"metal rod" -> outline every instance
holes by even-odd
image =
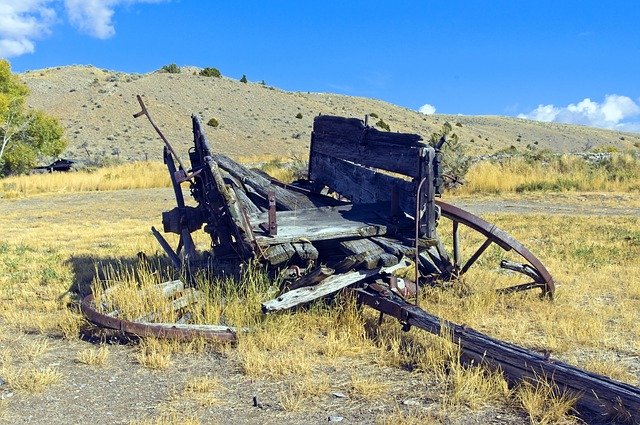
[[[418,186],[416,196],[416,203],[415,226],[415,265],[416,292],[415,301],[415,305],[418,306],[419,304],[419,277],[419,233],[420,199],[422,187],[428,178],[424,177]]]
[[[460,271],[461,261],[460,245],[459,232],[459,222],[453,220],[453,248],[454,266],[456,267],[456,271]]]

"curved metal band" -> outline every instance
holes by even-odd
[[[108,316],[97,311],[94,307],[94,298],[92,293],[83,299],[80,306],[83,313],[89,321],[101,327],[117,330],[140,337],[147,337],[151,336],[159,338],[172,339],[187,341],[199,338],[203,338],[207,340],[227,341],[232,342],[236,341],[236,333],[230,329],[222,330],[184,329],[173,327],[167,327],[150,324],[139,323]]]
[[[458,207],[436,200],[436,204],[440,206],[443,216],[454,221],[461,223],[477,231],[507,251],[512,249],[523,257],[539,274],[543,280],[546,294],[552,295],[555,290],[555,284],[553,278],[541,261],[535,256],[524,246],[504,231],[492,224],[475,215],[468,212]]]

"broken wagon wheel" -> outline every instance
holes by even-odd
[[[436,200],[437,205],[441,208],[442,216],[452,221],[452,260],[443,259],[445,264],[449,263],[452,267],[452,276],[462,276],[475,264],[489,246],[494,243],[506,251],[515,251],[527,262],[523,264],[505,260],[501,260],[500,267],[506,269],[518,272],[529,277],[532,281],[527,283],[499,289],[500,293],[508,293],[536,288],[540,288],[544,296],[552,297],[555,289],[553,278],[539,259],[518,241],[496,226],[475,215],[455,206]],[[460,243],[460,228],[461,224],[483,235],[486,239],[468,259],[462,259]],[[446,255],[443,249],[438,249],[438,253]]]

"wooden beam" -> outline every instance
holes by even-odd
[[[279,209],[292,210],[317,207],[318,205],[305,196],[272,184],[268,179],[221,154],[215,154],[211,156],[219,166],[244,184],[249,185],[261,196],[267,200],[269,191],[274,191],[276,195],[276,202]]]
[[[297,211],[283,211],[277,213],[278,235],[270,236],[257,224],[267,221],[267,213],[250,215],[249,218],[252,223],[256,223],[253,228],[256,240],[261,246],[265,246],[290,242],[295,243],[334,239],[343,239],[347,238],[376,236],[395,232],[400,227],[406,227],[411,225],[410,220],[402,221],[397,225],[390,225],[382,216],[381,211],[388,209],[388,205],[382,204],[372,205],[349,205],[334,207],[315,208]]]
[[[509,383],[514,385],[525,380],[548,379],[553,381],[560,391],[567,390],[578,398],[576,407],[587,423],[640,423],[640,388],[605,377],[550,358],[545,355],[490,337],[464,325],[458,325],[431,314],[408,302],[388,291],[383,295],[370,288],[357,288],[356,292],[360,301],[376,310],[397,318],[402,322],[437,335],[450,335],[453,342],[460,346],[461,360],[466,364],[484,365],[495,370],[501,370]]]

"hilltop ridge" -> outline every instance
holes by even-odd
[[[236,157],[269,155],[282,156],[305,156],[308,149],[313,118],[319,114],[364,118],[366,114],[375,113],[379,118],[369,118],[371,126],[381,119],[394,131],[417,133],[426,138],[448,121],[463,142],[467,142],[471,153],[482,154],[513,146],[523,150],[528,146],[560,152],[579,152],[599,146],[611,146],[622,149],[640,145],[640,135],[581,126],[538,122],[502,116],[427,115],[380,100],[327,93],[289,92],[256,82],[244,83],[227,77],[217,78],[196,75],[200,68],[183,67],[180,74],[161,73],[135,74],[75,65],[26,72],[19,75],[30,88],[29,106],[42,109],[59,118],[66,131],[69,146],[64,156],[85,160],[89,156],[117,157],[123,160],[161,159],[162,144],[145,118],[134,119],[132,115],[140,110],[135,95],[142,95],[155,121],[179,152],[186,154],[192,140],[190,116],[195,113],[205,123],[214,117],[219,123],[219,127],[204,126],[210,142],[217,151]]]

